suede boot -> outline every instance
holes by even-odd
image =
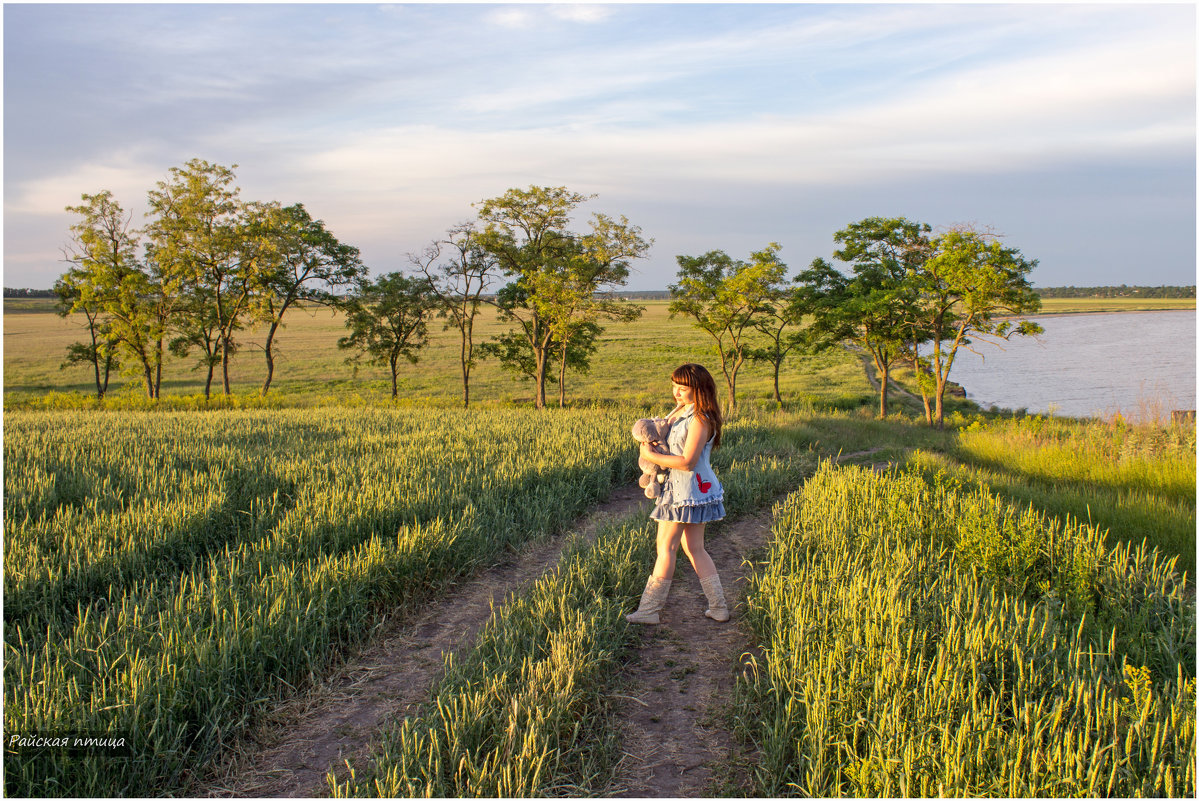
[[[701,579],[701,583],[710,607],[705,611],[705,615],[719,622],[729,621],[730,616],[718,573]]]
[[[651,575],[643,592],[638,609],[633,613],[626,615],[626,620],[631,623],[650,624],[659,624],[659,611],[664,607],[671,583],[671,579],[659,579]]]

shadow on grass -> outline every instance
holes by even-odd
[[[1112,539],[1138,546],[1143,540],[1167,557],[1178,556],[1176,571],[1185,574],[1193,584],[1195,567],[1195,514],[1193,509],[1161,497],[1133,489],[1122,489],[1082,482],[1057,479],[1052,481],[991,459],[982,459],[955,450],[938,455],[951,475],[966,484],[984,486],[1006,501],[1018,506],[1031,506],[1064,524],[1070,519],[1107,530]],[[927,478],[935,473],[938,466],[927,464],[917,466]]]

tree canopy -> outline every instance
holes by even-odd
[[[516,326],[483,347],[484,352],[499,358],[507,367],[533,378],[535,407],[545,408],[545,383],[550,358],[556,357],[559,364],[560,405],[565,405],[565,371],[572,365],[585,369],[594,348],[588,346],[602,330],[598,320],[633,319],[641,312],[625,300],[602,294],[626,283],[631,260],[643,257],[651,244],[623,216],[619,221],[594,213],[587,232],[577,233],[569,228],[574,209],[592,198],[561,187],[530,187],[526,189],[511,189],[501,196],[482,201],[479,205],[479,245],[494,258],[509,282],[495,294],[501,320]]]
[[[727,389],[726,409],[731,412],[736,409],[736,382],[738,373],[750,353],[750,335],[755,320],[772,308],[769,303],[785,279],[787,267],[778,257],[779,244],[771,242],[764,249],[752,253],[749,261],[735,260],[722,250],[711,251],[696,257],[678,255],[678,282],[670,287],[673,300],[670,305],[670,314],[691,317],[696,325],[713,339],[715,352],[719,357]]]

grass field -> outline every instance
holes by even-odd
[[[135,736],[133,758],[12,750],[5,754],[6,793],[19,796],[187,794],[199,773],[279,700],[301,693],[355,646],[381,614],[400,615],[506,552],[558,531],[635,472],[631,420],[666,406],[669,370],[685,359],[714,363],[705,337],[652,302],[639,323],[611,327],[589,375],[569,377],[570,410],[532,411],[530,388],[486,362],[477,369],[470,412],[461,410],[454,333],[438,331],[421,364],[403,369],[402,403],[393,406],[382,368],[353,373],[335,347],[341,320],[327,311],[296,315],[283,337],[271,407],[194,412],[202,378],[176,360],[168,368],[160,411],[143,411],[136,383],[101,411],[79,401],[91,388],[85,367],[56,368],[78,329],[52,314],[32,309],[5,314],[5,731]],[[783,379],[784,408],[774,408],[769,370],[750,364],[738,385],[745,395],[714,458],[732,514],[751,514],[781,495],[770,552],[757,563],[749,616],[763,658],[737,691],[739,735],[755,755],[754,788],[759,795],[1195,795],[1195,428],[992,414],[953,400],[944,432],[925,427],[918,404],[892,396],[895,414],[881,421],[859,359],[840,351],[791,361]],[[634,606],[649,557],[649,528],[619,520],[586,546],[580,542],[529,592],[509,605],[448,668],[422,712],[377,731],[376,761],[329,775],[334,795],[594,795],[602,792],[621,748],[609,699],[632,639],[621,614]],[[250,335],[234,363],[238,405],[253,406],[263,367]],[[886,474],[816,465],[817,458],[860,451],[895,467]]]
[[[610,324],[588,374],[567,373],[567,403],[626,402],[658,405],[673,368],[683,361],[713,362],[708,336],[679,319],[670,320],[665,302],[647,302],[645,315],[634,323]],[[362,365],[357,374],[335,342],[345,333],[343,317],[326,309],[296,311],[275,341],[276,372],[270,393],[282,405],[373,403],[390,399],[388,368]],[[60,369],[67,346],[85,335],[76,323],[49,313],[5,314],[5,358],[4,385],[6,408],[23,407],[44,398],[50,392],[94,395],[94,381],[89,367],[76,365]],[[401,366],[398,393],[408,403],[442,406],[461,402],[458,333],[431,326],[431,341],[418,364]],[[798,362],[786,375],[780,388],[786,397],[848,407],[870,402],[869,392],[844,392],[860,370],[855,359],[834,353]],[[532,385],[502,370],[495,361],[483,361],[472,371],[471,402],[482,405],[531,404]],[[257,396],[266,372],[261,348],[264,332],[249,333],[242,340],[241,350],[230,363],[234,394],[249,399]],[[185,360],[169,357],[164,369],[163,396],[192,396],[202,393],[204,376]],[[746,365],[738,379],[738,395],[753,399],[773,398],[772,379],[768,366]],[[114,379],[109,393],[135,400],[145,394],[139,378]],[[496,323],[493,310],[486,310],[476,327],[476,344],[507,328]],[[557,403],[556,373],[547,385],[547,400]],[[220,394],[219,375],[214,384],[214,394]]]
[[[1105,546],[1101,532],[1078,522],[1063,525],[1032,510],[1009,506],[986,490],[927,481],[917,472],[877,474],[870,470],[825,468],[777,510],[771,556],[756,575],[750,616],[764,655],[739,689],[741,727],[762,749],[755,795],[779,797],[918,797],[1177,796],[1195,793],[1195,596],[1157,555]]]
[[[1043,298],[1041,314],[1097,313],[1147,311],[1164,311],[1196,309],[1196,300],[1192,298],[1126,298]]]
[[[681,319],[670,320],[666,301],[645,301],[646,312],[637,322],[609,324],[588,375],[567,374],[567,403],[616,400],[655,404],[660,399],[662,378],[682,361],[713,362],[710,338]],[[373,403],[390,396],[387,368],[364,365],[355,372],[335,343],[345,332],[343,316],[326,309],[299,309],[290,314],[275,343],[276,370],[271,390],[274,404],[290,406],[356,402]],[[4,339],[4,392],[6,409],[44,402],[47,393],[95,394],[91,368],[79,364],[61,368],[68,345],[86,336],[78,321],[53,315],[50,299],[5,300]],[[447,405],[461,398],[461,388],[457,331],[445,331],[437,323],[419,364],[401,366],[398,394],[409,403]],[[848,409],[869,401],[868,394],[845,391],[858,367],[853,360],[837,354],[794,361],[780,383],[784,398]],[[482,361],[472,374],[472,401],[481,404],[532,403],[532,385],[504,372],[495,361]],[[252,403],[266,375],[262,347],[265,331],[245,331],[230,370],[234,394]],[[1194,300],[1137,300],[1123,299],[1049,299],[1044,302],[1044,313],[1067,313],[1195,308]],[[168,356],[163,379],[163,396],[195,396],[203,391],[204,374],[190,361]],[[769,366],[748,364],[739,375],[738,395],[762,401],[773,396]],[[138,376],[112,378],[109,394],[135,401],[146,394]],[[494,311],[486,308],[475,331],[477,344],[506,329],[495,322]],[[556,374],[546,393],[552,403],[556,402]],[[219,375],[214,382],[214,394],[221,393]]]

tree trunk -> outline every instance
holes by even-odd
[[[105,362],[103,378],[103,383],[101,391],[101,398],[106,394],[114,359],[112,353],[110,352],[105,355]]]
[[[735,389],[737,377],[740,368],[744,362],[744,357],[739,355],[734,357],[733,366],[729,383],[730,401],[730,412],[736,412],[736,400]]]
[[[567,354],[565,344],[562,348],[559,369],[559,402],[560,408],[565,408],[565,378]]]
[[[471,348],[468,341],[469,334],[466,327],[461,328],[462,335],[461,356],[461,362],[463,382],[463,408],[469,408],[469,380],[470,366]]]
[[[142,346],[137,349],[137,354],[139,359],[143,366],[144,377],[148,399],[153,400],[156,398],[155,390],[154,371],[154,366],[151,359],[148,347]]]
[[[100,362],[101,357],[96,335],[94,324],[88,326],[92,344],[91,353],[95,376],[95,380],[97,392],[97,399],[102,398],[104,394],[104,390],[101,385]]]
[[[887,405],[888,392],[889,370],[890,360],[886,360],[880,364],[876,357],[876,365],[879,369],[880,377],[880,418],[886,418],[888,412]]]
[[[544,409],[546,405],[545,398],[545,376],[547,357],[546,349],[542,347],[535,352],[536,366],[535,385],[535,409]]]
[[[154,394],[153,396],[155,400],[159,399],[161,395],[161,388],[162,368],[164,359],[163,340],[159,338],[156,344],[156,352],[157,356],[155,365],[154,388]]]
[[[223,386],[224,394],[227,396],[231,395],[231,391],[228,367],[230,352],[228,334],[223,334],[221,338],[222,356],[222,368]]]
[[[946,377],[938,376],[937,381],[935,404],[935,426],[940,430],[944,430],[943,417],[943,400],[946,384]]]
[[[99,361],[100,358],[98,353],[94,354],[93,363],[95,371],[95,379],[97,395],[97,398],[103,398],[105,390],[101,383],[101,377]]]
[[[781,358],[774,363],[774,393],[776,401],[781,407],[782,400],[779,388],[779,376],[781,365]]]
[[[211,392],[211,384],[214,376],[215,364],[210,354],[208,361],[208,367],[204,393],[206,401],[210,400]]]
[[[395,354],[390,358],[392,399],[395,400],[398,398],[398,368],[397,364],[398,358]]]
[[[267,395],[273,376],[274,363],[273,358],[273,339],[277,331],[279,324],[278,318],[272,322],[267,336],[264,348],[265,357],[267,366],[267,374],[262,388],[260,393],[260,397],[264,397]]]
[[[726,371],[726,382],[728,394],[728,402],[726,405],[726,416],[730,415],[736,410],[735,389],[738,366],[734,363],[731,373]]]

